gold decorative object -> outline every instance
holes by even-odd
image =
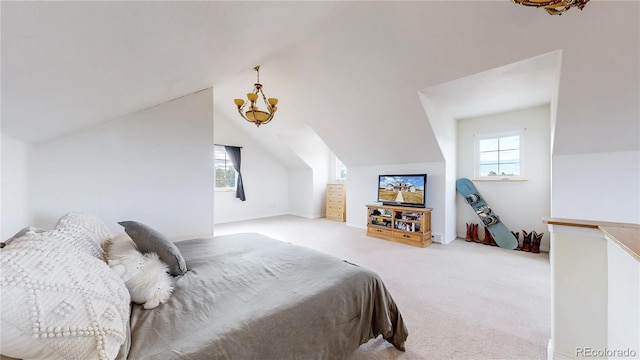
[[[526,6],[543,7],[549,14],[554,15],[560,15],[572,7],[578,7],[581,11],[589,0],[512,0],[512,2]]]
[[[269,98],[267,99],[262,90],[262,84],[260,84],[259,73],[260,65],[253,68],[257,73],[257,79],[252,92],[247,94],[248,103],[241,99],[233,99],[241,116],[246,120],[253,123],[257,126],[271,122],[277,109],[278,98]],[[259,109],[256,103],[260,94],[266,106],[266,111],[259,110]],[[250,105],[247,111],[243,113],[246,104],[250,104]]]

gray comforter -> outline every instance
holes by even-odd
[[[362,344],[380,334],[397,348],[403,350],[408,333],[394,301],[377,274],[334,257],[306,248],[275,240],[259,234],[251,233],[190,240],[176,243],[187,262],[189,270],[185,275],[175,278],[175,290],[168,302],[152,310],[144,310],[138,305],[133,306],[131,318],[131,343],[128,358],[137,360],[152,359],[344,359]]]

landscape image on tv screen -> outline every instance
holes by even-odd
[[[426,175],[379,175],[378,202],[389,203],[419,205],[424,205],[425,195]]]

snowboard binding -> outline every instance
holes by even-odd
[[[466,203],[470,205],[476,203],[481,200],[481,197],[477,194],[469,194],[464,198]]]

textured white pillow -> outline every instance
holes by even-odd
[[[90,215],[71,213],[61,219],[54,230],[22,236],[0,250],[0,283],[2,294],[0,307],[2,331],[0,335],[0,348],[3,355],[27,359],[61,358],[68,359],[114,359],[126,338],[126,331],[129,319],[130,297],[123,281],[101,260],[104,254],[100,245],[110,237],[108,229],[100,220]]]
[[[67,234],[73,239],[75,245],[95,257],[105,260],[107,259],[102,246],[105,241],[109,240],[112,236],[108,228],[101,219],[90,214],[75,212],[70,212],[62,217],[58,222],[56,228],[59,232]]]

